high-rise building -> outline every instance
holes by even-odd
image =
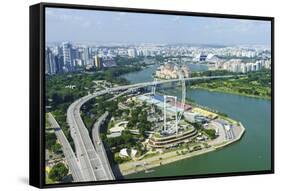
[[[194,61],[201,61],[199,62],[204,61],[202,62],[206,61],[207,57],[207,55],[202,53],[201,53],[197,55],[196,56],[194,59]]]
[[[89,65],[91,63],[90,56],[90,51],[88,47],[84,47],[83,49],[82,58],[84,61],[85,65]]]
[[[56,73],[63,73],[63,58],[62,54],[59,54],[55,55],[55,57],[56,69],[57,69]]]
[[[103,66],[101,66],[101,61],[100,57],[96,55],[94,58],[95,66],[95,67],[99,69]]]
[[[136,50],[137,57],[138,56],[143,56],[143,52],[142,51],[138,49],[139,50]]]
[[[245,63],[241,63],[240,70],[240,72],[245,73],[247,73],[247,67]]]
[[[143,56],[148,57],[146,56],[150,56],[150,51],[148,49],[144,49],[142,50]]]
[[[267,69],[271,69],[271,59],[267,59],[269,60],[265,60],[265,68]]]
[[[77,59],[81,59],[81,57],[79,53],[79,49],[76,47],[71,47],[71,55],[72,59],[71,57],[72,61],[72,63],[75,67],[74,60]]]
[[[74,59],[74,64],[77,68],[77,66],[80,67],[84,65],[83,61],[84,63],[84,61],[80,59]]]
[[[128,50],[128,56],[134,58],[136,57],[136,50],[133,48],[129,49]]]
[[[251,72],[252,70],[252,63],[248,63],[246,64],[247,72]]]
[[[63,62],[64,68],[65,68],[70,71],[72,71],[74,69],[73,66],[72,45],[68,42],[63,42],[62,45],[63,58]]]
[[[46,68],[45,69],[45,73],[52,75],[57,73],[57,68],[56,66],[55,57],[50,48],[48,48],[46,49],[45,64]]]
[[[50,74],[50,65],[49,58],[48,57],[50,53],[49,54],[49,50],[47,47],[45,50],[46,57],[45,55],[45,74]]]

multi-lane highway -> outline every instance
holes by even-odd
[[[101,127],[108,116],[110,114],[107,112],[105,112],[97,121],[93,126],[92,131],[92,138],[94,145],[95,148],[101,160],[101,162],[104,167],[105,171],[107,175],[110,179],[114,179],[115,178],[111,167],[109,162],[108,159],[104,145],[100,137],[100,135]]]
[[[48,120],[54,130],[55,134],[56,134],[57,138],[61,144],[64,155],[67,162],[73,178],[74,182],[79,182],[84,180],[84,178],[80,169],[80,167],[75,155],[68,141],[59,125],[51,113],[48,113]]]
[[[68,109],[67,114],[67,121],[69,125],[71,130],[71,134],[75,145],[77,158],[80,164],[80,168],[85,181],[113,180],[115,178],[113,174],[109,163],[107,157],[104,147],[101,140],[99,136],[100,126],[102,122],[108,114],[106,113],[102,116],[99,119],[94,126],[92,135],[93,141],[92,142],[88,131],[80,115],[80,109],[83,104],[92,99],[98,96],[113,92],[119,91],[123,91],[130,92],[128,91],[144,87],[158,85],[171,82],[175,82],[183,80],[189,81],[202,80],[216,79],[221,78],[228,78],[235,77],[232,75],[228,75],[226,76],[221,76],[199,77],[179,79],[162,80],[158,81],[140,83],[129,85],[121,86],[110,88],[96,92],[92,94],[87,95],[79,99],[72,103]],[[117,98],[118,96],[114,97]]]
[[[82,120],[80,116],[80,108],[84,102],[85,101],[80,101],[82,100],[87,99],[83,98],[80,100],[75,101],[68,109],[67,116],[67,118],[68,122],[71,128],[72,133],[72,138],[74,139],[74,143],[76,146],[77,156],[81,164],[82,170],[81,168],[83,175],[84,173],[85,181],[110,180],[107,176],[104,168],[102,164],[101,165],[101,160],[96,151],[90,138],[89,133]]]

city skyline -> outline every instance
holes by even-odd
[[[43,134],[45,143],[45,185],[58,184],[132,180],[147,178],[216,174],[237,172],[244,173],[252,170],[263,172],[272,168],[270,151],[271,137],[271,105],[273,82],[272,74],[273,54],[271,47],[271,22],[267,21],[168,15],[53,8],[46,8],[46,43],[43,63],[45,72],[44,84],[45,130]]]
[[[96,42],[105,43],[148,43],[171,44],[181,43],[192,44],[238,45],[254,45],[258,44],[263,45],[270,46],[271,36],[271,26],[270,21],[245,20],[239,19],[212,18],[204,17],[183,16],[165,15],[136,13],[116,12],[104,11],[82,10],[77,10],[57,8],[46,8],[46,43],[66,41],[73,41],[81,43],[92,43]]]

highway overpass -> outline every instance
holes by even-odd
[[[93,128],[93,135],[92,133],[93,142],[92,142],[88,131],[80,115],[80,109],[83,104],[92,99],[98,96],[113,92],[124,90],[127,92],[137,89],[149,86],[153,86],[162,84],[184,80],[188,81],[205,80],[224,78],[229,78],[236,77],[233,75],[226,75],[224,76],[219,76],[199,77],[179,79],[161,80],[157,81],[140,83],[110,88],[93,93],[80,98],[74,102],[70,105],[67,111],[67,121],[70,127],[72,137],[74,140],[76,150],[76,154],[81,167],[81,171],[83,175],[85,181],[111,180],[115,179],[111,169],[109,170],[110,166],[103,145],[98,145],[102,143],[99,136],[99,131],[100,125],[106,116],[106,112],[103,116],[102,115],[96,123]],[[119,96],[115,96],[116,99]]]
[[[48,113],[48,120],[51,125],[52,129],[53,128],[57,138],[62,146],[62,148],[64,155],[69,167],[71,173],[73,178],[74,182],[79,182],[84,181],[84,177],[80,169],[80,167],[76,157],[69,142],[65,136],[62,130],[57,122],[51,113]]]

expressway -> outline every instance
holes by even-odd
[[[114,175],[113,173],[109,162],[107,156],[104,146],[104,145],[100,137],[100,132],[101,126],[104,122],[108,116],[110,114],[107,112],[105,112],[97,121],[93,126],[92,131],[92,138],[94,145],[95,148],[99,156],[100,156],[101,162],[105,169],[105,171],[107,175],[110,179],[114,179]]]
[[[64,155],[67,162],[73,178],[74,182],[79,182],[84,180],[84,178],[81,171],[75,155],[68,141],[59,125],[51,113],[48,113],[48,120],[51,125],[52,129],[53,128],[57,138],[61,144]]]
[[[67,121],[70,127],[71,133],[72,138],[73,138],[76,150],[76,154],[80,164],[82,173],[85,181],[113,180],[115,178],[113,174],[108,160],[103,145],[98,145],[102,143],[99,136],[99,127],[102,122],[106,117],[106,113],[100,118],[93,128],[93,135],[92,133],[93,143],[91,140],[88,130],[85,125],[80,115],[80,109],[83,104],[92,99],[98,96],[113,92],[120,91],[124,91],[128,92],[132,90],[149,86],[153,86],[171,82],[175,82],[183,80],[189,81],[202,80],[206,80],[222,78],[231,78],[235,75],[226,75],[224,76],[219,76],[199,77],[179,79],[162,80],[158,81],[140,83],[109,88],[107,89],[92,93],[80,98],[74,102],[70,105],[67,111]]]
[[[90,138],[89,133],[82,120],[80,116],[80,107],[81,107],[83,102],[82,102],[78,100],[73,103],[68,109],[67,114],[67,120],[71,128],[71,132],[72,138],[73,138],[77,153],[76,153],[81,165],[81,170],[84,175],[85,179],[84,181],[109,180],[101,163],[100,157],[98,156]],[[85,99],[86,101],[85,97],[81,100]]]
[[[122,90],[126,90],[130,89],[132,90],[148,86],[153,86],[162,84],[166,83],[177,82],[182,80],[189,81],[205,80],[218,79],[225,78],[240,77],[245,75],[224,75],[222,76],[213,76],[201,77],[197,77],[178,79],[160,80],[159,81],[147,82],[132,84],[130,85],[120,86],[112,88],[108,88],[108,89],[97,92],[96,92],[91,96],[98,95],[96,94],[102,95],[106,93]],[[86,95],[85,97],[87,97]]]

